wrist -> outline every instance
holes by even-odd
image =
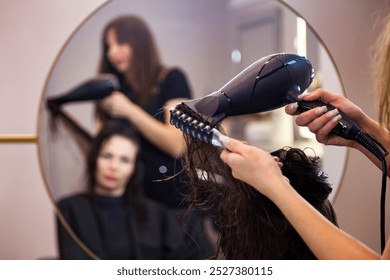
[[[130,122],[134,122],[134,117],[136,113],[137,107],[137,105],[130,101],[127,104],[125,112],[127,113],[125,115]]]
[[[382,126],[376,121],[366,115],[364,115],[358,123],[358,124],[362,130],[375,138],[377,138],[383,133],[384,127]]]
[[[372,119],[367,117],[367,121],[366,121],[364,126],[361,127],[361,129],[372,137],[380,143],[386,148],[390,147],[390,134],[388,130],[382,125],[380,124],[376,121]]]
[[[269,190],[268,192],[263,194],[265,195],[277,205],[279,206],[280,203],[283,203],[283,199],[289,197],[289,193],[294,192],[295,192],[295,190],[290,184],[287,180],[286,178],[282,178],[279,182],[275,183]]]
[[[361,122],[364,124],[359,124],[362,131],[366,133],[373,138],[379,143],[387,150],[390,151],[390,132],[383,126],[376,121],[366,116],[364,122]],[[351,141],[351,147],[356,149],[364,154],[373,156],[371,155],[373,154],[369,154],[368,150],[360,144],[355,141]],[[387,156],[387,161],[389,166],[389,156]]]

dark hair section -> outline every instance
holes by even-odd
[[[50,133],[53,138],[57,137],[58,127],[61,120],[64,125],[74,134],[72,135],[79,137],[83,141],[89,144],[93,141],[93,136],[85,129],[81,126],[64,111],[62,110],[61,105],[57,103],[55,99],[47,99],[46,104],[49,114],[48,119],[49,121]]]
[[[187,150],[183,160],[190,177],[191,192],[188,198],[190,207],[202,210],[214,220],[219,233],[216,258],[233,259],[316,259],[313,254],[292,226],[273,202],[249,185],[233,177],[230,168],[220,160],[220,149],[185,135]],[[299,194],[311,204],[328,219],[333,223],[337,225],[336,215],[328,197],[332,190],[326,175],[321,170],[319,157],[308,157],[303,150],[293,148],[286,148],[278,151],[277,155],[283,164],[282,171]]]

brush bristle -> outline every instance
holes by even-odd
[[[211,131],[213,127],[212,127],[210,123],[201,116],[186,105],[180,102],[175,108],[170,110],[170,123],[180,130],[194,138],[198,139],[207,143],[211,144],[213,131]]]

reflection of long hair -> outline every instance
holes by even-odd
[[[374,87],[379,103],[379,121],[390,130],[390,14],[384,20],[383,25],[381,21],[381,26],[383,26],[383,29],[376,43],[375,52],[373,55],[373,61],[374,63],[372,68]]]
[[[97,159],[102,148],[109,139],[116,135],[121,136],[129,140],[139,148],[139,144],[138,135],[133,127],[115,121],[111,121],[106,123],[106,124],[93,141],[87,156],[87,167],[88,189],[88,193],[93,193],[96,185],[96,179]],[[144,200],[142,183],[144,171],[144,167],[139,156],[139,151],[137,154],[133,173],[130,179],[126,184],[125,197],[128,203],[135,205],[137,214],[141,220],[145,213],[144,204]]]
[[[102,41],[103,51],[103,55],[101,59],[99,73],[111,73],[123,79],[126,84],[132,88],[136,96],[135,102],[141,106],[146,103],[153,93],[156,86],[158,86],[158,78],[163,66],[160,61],[160,57],[152,34],[147,25],[141,18],[133,15],[129,15],[116,18],[107,24],[103,32]],[[129,44],[133,53],[132,55],[130,69],[123,75],[116,70],[107,58],[108,46],[106,41],[108,30],[115,30],[119,44]]]
[[[250,186],[232,176],[230,168],[220,160],[217,148],[186,136],[187,149],[184,159],[184,164],[189,172],[191,182],[192,192],[189,198],[192,207],[201,209],[208,213],[215,220],[219,230],[219,237],[217,245],[217,257],[228,259],[316,259],[313,254],[292,226],[273,202]],[[278,151],[280,159],[283,164],[282,173],[290,179],[291,184],[303,197],[332,222],[337,225],[336,215],[332,206],[327,198],[332,190],[327,180],[327,176],[321,172],[318,157],[308,157],[302,150],[291,148]]]

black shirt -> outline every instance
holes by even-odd
[[[188,193],[189,189],[187,182],[187,177],[186,173],[182,171],[181,159],[175,159],[161,150],[145,138],[141,136],[141,157],[145,166],[145,178],[143,184],[145,187],[144,191],[146,196],[163,204],[170,208],[176,209],[184,207],[183,195]],[[191,93],[189,85],[185,76],[181,70],[175,68],[170,70],[165,79],[161,84],[155,95],[149,101],[147,105],[143,109],[159,121],[165,122],[163,107],[167,101],[180,98],[191,99]],[[121,86],[124,93],[133,101],[131,89]]]

